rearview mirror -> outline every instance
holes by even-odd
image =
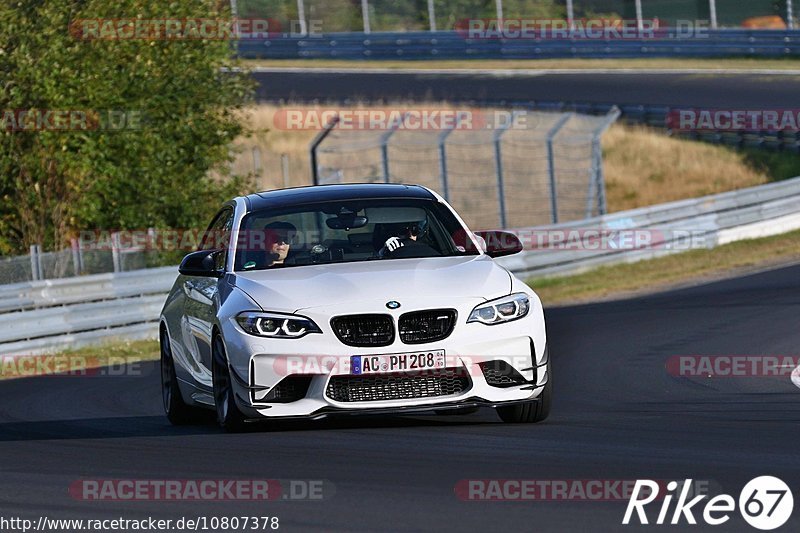
[[[337,216],[327,219],[326,224],[330,229],[339,230],[343,229],[347,230],[360,228],[365,226],[368,221],[367,217],[361,216],[357,216],[350,214],[341,214]]]
[[[218,254],[224,253],[220,250],[203,250],[190,253],[184,257],[179,267],[180,274],[189,276],[208,277],[213,277],[220,278],[224,274],[223,270],[217,268],[217,262]]]
[[[515,254],[523,251],[523,246],[520,240],[514,233],[503,231],[478,231],[474,234],[483,239],[486,245],[485,253],[491,257],[496,258]]]

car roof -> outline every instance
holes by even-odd
[[[268,191],[251,194],[245,197],[248,212],[269,208],[280,208],[293,206],[298,204],[357,199],[398,198],[413,198],[431,200],[437,199],[428,189],[418,185],[376,183],[360,183],[358,184],[338,184],[298,187]]]

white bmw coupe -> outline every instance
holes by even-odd
[[[498,231],[472,233],[451,207],[437,193],[420,186],[389,184],[356,184],[304,187],[253,194],[228,201],[212,220],[198,251],[186,255],[159,319],[163,401],[168,419],[176,425],[194,422],[200,409],[215,409],[222,428],[239,431],[249,422],[293,418],[315,419],[338,414],[464,413],[482,406],[493,407],[505,422],[540,422],[548,416],[553,385],[541,302],[533,290],[492,259],[522,251],[522,245],[514,234]]]

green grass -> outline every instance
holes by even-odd
[[[66,351],[60,353],[48,355],[10,357],[4,356],[0,357],[0,380],[71,372],[76,373],[86,369],[92,369],[110,366],[117,366],[143,361],[157,360],[160,356],[158,340],[142,340],[140,341],[124,341],[112,342]]]
[[[545,305],[585,302],[645,292],[654,292],[679,285],[726,277],[742,271],[768,267],[800,260],[800,230],[781,235],[735,242],[712,249],[694,250],[640,262],[602,267],[580,274],[562,277],[538,278],[529,279],[528,283],[541,297]]]

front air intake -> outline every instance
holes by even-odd
[[[406,344],[420,344],[442,340],[448,337],[452,332],[456,322],[457,312],[453,309],[434,309],[404,313],[399,320],[399,333],[402,342]]]
[[[391,315],[377,314],[364,314],[362,315],[351,315],[334,317],[331,321],[332,328],[338,339],[346,345],[356,347],[378,347],[391,345],[394,341],[395,334],[393,321]]]

